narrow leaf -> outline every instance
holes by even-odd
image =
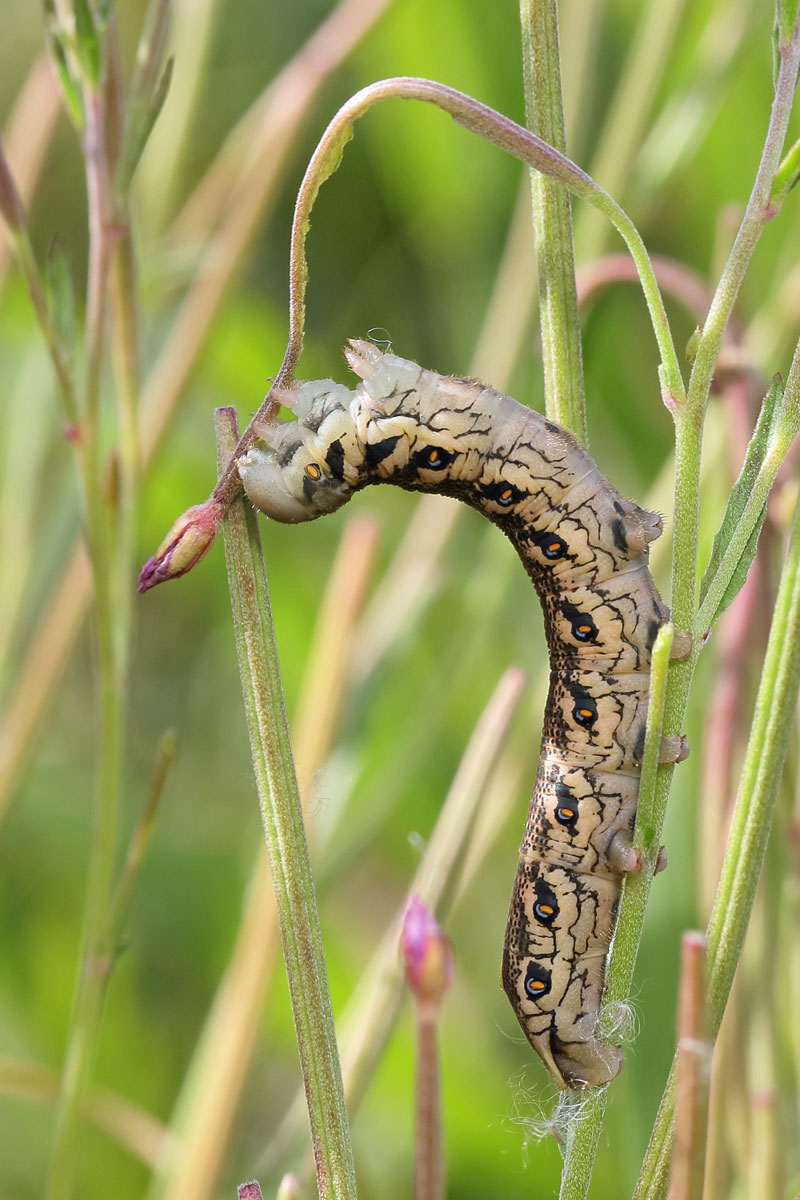
[[[87,0],[73,0],[75,20],[75,48],[80,63],[93,90],[99,85],[101,55],[99,33],[95,19]]]
[[[125,132],[116,183],[117,195],[124,196],[127,192],[153,128],[166,99],[171,81],[174,63],[174,57],[169,57],[160,79],[152,95],[147,98],[139,97],[140,104],[134,104],[134,97],[131,98],[130,117]]]
[[[779,44],[788,41],[792,35],[799,18],[798,7],[798,0],[777,0],[774,31],[775,41]]]
[[[767,510],[765,505],[747,543],[737,566],[713,616],[711,620],[711,626],[715,623],[724,611],[729,607],[744,584],[748,573],[756,554],[759,536],[765,520]]]
[[[732,489],[722,523],[714,539],[710,559],[700,586],[700,603],[704,600],[750,497],[757,477],[764,461],[777,409],[783,394],[783,383],[777,375],[772,382],[763,403],[756,426],[748,447],[740,474]],[[763,513],[748,542],[734,576],[717,611],[717,615],[730,603],[743,583],[754,556],[758,537],[764,518]],[[738,581],[733,591],[734,579]]]
[[[771,194],[771,202],[776,205],[780,205],[788,194],[796,185],[800,177],[800,140],[797,140],[784,157],[776,173]]]
[[[80,88],[73,76],[61,33],[55,21],[46,14],[45,27],[46,41],[53,65],[60,83],[66,107],[71,120],[78,131],[82,133],[84,126],[84,115],[83,102]]]
[[[55,335],[60,345],[65,360],[68,364],[72,359],[72,349],[76,343],[77,335],[76,307],[75,290],[69,261],[61,238],[57,236],[50,242],[45,265],[45,287],[48,305],[52,318]]]

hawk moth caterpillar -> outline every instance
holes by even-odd
[[[623,873],[640,865],[631,845],[647,713],[651,648],[668,614],[648,569],[648,544],[662,533],[660,518],[621,498],[572,434],[509,397],[473,380],[442,376],[355,339],[344,354],[361,381],[354,391],[331,380],[307,382],[278,394],[298,418],[268,431],[272,445],[247,451],[237,466],[251,503],[274,519],[288,523],[314,519],[338,508],[365,485],[382,482],[452,496],[483,513],[511,539],[543,605],[551,672],[539,766],[524,834],[504,944],[502,982],[524,1032],[560,1087],[604,1084],[622,1067],[622,1050],[599,1039],[596,1028]],[[680,759],[683,747],[666,746],[665,757]]]

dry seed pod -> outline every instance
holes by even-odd
[[[647,544],[661,534],[660,518],[621,498],[574,436],[516,401],[474,380],[444,377],[362,341],[352,341],[344,353],[362,381],[354,391],[328,380],[305,383],[284,398],[299,418],[280,427],[268,449],[251,449],[238,464],[244,486],[254,505],[280,522],[308,521],[338,508],[363,486],[381,482],[455,497],[483,513],[511,539],[543,604],[551,674],[540,763],[524,835],[506,934],[502,973],[504,987],[526,1036],[560,1087],[604,1084],[620,1070],[621,1049],[603,1043],[595,1031],[623,872],[636,862],[629,842],[636,811],[648,703],[651,647],[668,614],[647,567]]]

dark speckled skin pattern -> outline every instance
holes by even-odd
[[[340,506],[359,488],[380,482],[453,496],[482,512],[512,540],[543,605],[551,671],[540,763],[523,840],[506,933],[502,971],[503,985],[526,1036],[560,1086],[598,1085],[610,1080],[621,1067],[621,1050],[600,1040],[596,1032],[607,955],[614,927],[622,871],[630,868],[630,837],[636,809],[648,701],[651,647],[668,614],[647,567],[647,544],[662,532],[659,519],[621,498],[573,436],[514,400],[474,381],[440,376],[364,342],[352,342],[345,355],[362,381],[354,391],[328,380],[304,384],[281,397],[299,418],[278,428],[269,448],[252,450],[239,463],[245,489],[255,506],[282,522],[313,519]]]

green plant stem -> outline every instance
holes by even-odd
[[[130,106],[136,100],[140,106],[153,96],[157,83],[152,73],[141,68],[142,46],[158,55],[164,38],[168,1],[150,0],[137,58],[136,92],[131,94],[127,107],[124,100],[117,21],[112,19],[107,34],[107,74],[104,91],[109,125],[105,142],[108,156],[102,180],[109,193],[105,202],[113,235],[108,233],[108,294],[110,313],[110,345],[117,401],[119,452],[115,460],[117,482],[110,500],[109,550],[113,573],[110,581],[114,614],[115,657],[120,674],[125,675],[130,656],[134,592],[132,583],[135,555],[136,518],[141,468],[138,403],[140,387],[139,322],[135,259],[127,189],[131,174],[125,175],[125,186],[120,186],[120,157],[125,153],[126,135],[135,119]]]
[[[230,508],[223,525],[238,657],[263,825],[270,862],[309,1115],[319,1197],[355,1200],[356,1190],[348,1124],[319,921],[287,724],[265,571],[255,513],[243,499]],[[231,409],[220,409],[216,415],[219,463],[227,463],[238,441],[234,414]]]
[[[637,818],[634,834],[634,846],[642,852],[643,869],[625,877],[618,919],[608,963],[605,1011],[611,1006],[626,1002],[629,997],[660,840],[665,812],[666,795],[655,787],[658,777],[672,770],[671,766],[658,762],[670,654],[673,638],[673,627],[668,623],[659,632],[652,654],[650,695]],[[559,1200],[584,1200],[588,1194],[607,1101],[608,1088],[597,1088],[585,1093],[572,1093],[566,1101],[567,1141]],[[569,1113],[570,1107],[576,1109],[571,1120]]]
[[[778,208],[772,197],[774,179],[778,172],[792,108],[800,61],[800,24],[797,19],[795,3],[795,23],[791,34],[780,39],[779,47],[780,63],[770,118],[755,181],[738,232],[715,293],[699,340],[687,392],[687,406],[695,412],[703,412],[707,403],[712,378],[725,330],[757,242],[767,223],[777,215]]]
[[[531,170],[531,189],[537,260],[545,404],[547,416],[573,432],[586,445],[587,434],[580,333],[576,288],[570,195],[562,186],[538,171]],[[553,0],[520,0],[526,116],[529,130],[563,154],[566,148],[561,83],[557,3]]]
[[[687,393],[686,405],[673,405],[676,433],[675,531],[672,582],[672,617],[677,630],[695,629],[697,574],[697,536],[699,512],[699,475],[703,421],[715,365],[724,333],[759,235],[777,210],[770,198],[773,181],[778,169],[791,110],[800,57],[800,34],[795,3],[791,34],[780,37],[780,64],[771,114],[760,164],[747,208],[700,336]],[[674,1069],[670,1074],[655,1123],[636,1196],[649,1199],[662,1194],[668,1177],[675,1084]],[[681,732],[693,673],[701,647],[696,637],[692,653],[687,662],[672,665],[665,704],[664,730],[667,735]],[[797,404],[797,352],[787,384],[790,408]],[[715,955],[709,950],[709,996]],[[667,792],[670,780],[666,776],[660,786]],[[709,1015],[712,1032],[716,1033],[711,1009]]]
[[[157,748],[156,757],[149,793],[129,845],[125,861],[120,872],[109,908],[107,941],[112,953],[117,953],[123,928],[126,920],[134,890],[153,831],[168,777],[177,756],[178,745],[175,733],[170,730],[163,735]]]
[[[716,1038],[729,995],[747,927],[774,813],[782,770],[792,732],[800,678],[800,508],[798,504],[782,575],[759,689],[754,719],[741,776],[733,821],[707,934],[708,950],[707,1008],[710,1034]],[[670,1160],[676,1072],[672,1069],[655,1123],[636,1194],[637,1200],[654,1200],[663,1195]]]
[[[113,947],[109,943],[109,910],[113,880],[122,771],[126,655],[119,655],[118,616],[114,604],[114,558],[110,535],[109,515],[115,504],[113,489],[104,488],[101,473],[102,430],[100,416],[101,372],[106,347],[110,257],[109,222],[110,218],[104,94],[96,85],[84,91],[84,149],[89,227],[84,394],[78,430],[87,540],[92,564],[95,597],[94,624],[99,716],[98,770],[81,939],[79,974],[74,998],[48,1182],[47,1200],[67,1200],[73,1192],[82,1099],[89,1079],[113,957]]]
[[[418,895],[443,922],[462,891],[467,890],[503,821],[499,816],[484,837],[479,833],[478,812],[486,804],[493,811],[491,787],[497,784],[498,759],[505,749],[510,727],[527,683],[522,670],[512,666],[505,671],[474,729],[448,791],[422,859],[408,887],[408,894]],[[343,1068],[348,1107],[351,1116],[359,1110],[403,1006],[402,970],[397,950],[406,908],[405,901],[385,932],[343,1014],[341,1019]],[[266,1151],[265,1159],[271,1169],[300,1151],[299,1132],[302,1097],[296,1098]],[[505,794],[519,789],[507,787]]]
[[[448,113],[457,123],[559,183],[562,187],[601,210],[624,239],[636,266],[661,357],[659,375],[665,403],[671,408],[685,404],[685,391],[677,357],[654,270],[641,237],[633,222],[609,194],[568,158],[519,125],[463,93],[433,81],[412,77],[399,77],[380,81],[361,90],[342,106],[327,127],[307,167],[296,201],[290,245],[289,341],[275,384],[278,388],[291,381],[302,348],[304,328],[304,299],[307,280],[305,245],[312,207],[322,184],[339,167],[344,147],[352,136],[353,123],[377,102],[392,98],[414,99],[430,103]],[[253,444],[256,428],[272,417],[275,405],[269,394],[243,435],[212,496],[216,502],[226,506],[242,491],[235,460]]]
[[[672,618],[677,630],[692,630],[695,626],[699,509],[699,477],[703,423],[715,365],[736,298],[759,236],[776,211],[770,200],[772,182],[778,169],[791,110],[800,57],[800,32],[796,24],[792,37],[781,42],[781,59],[773,104],[761,159],[752,191],[741,225],[714,296],[697,345],[685,402],[671,404],[676,434],[675,528],[672,579]],[[665,714],[665,734],[680,732],[699,646],[695,650],[689,662],[676,664],[671,674]]]
[[[81,953],[81,973],[77,987],[67,1053],[62,1076],[60,1102],[46,1200],[66,1198],[73,1193],[78,1125],[88,1089],[91,1066],[109,978],[118,952],[120,935],[134,885],[151,832],[167,775],[175,755],[175,740],[172,734],[165,736],[160,746],[149,798],[136,831],[113,900],[110,895],[116,828],[115,821],[109,855],[106,841],[111,835],[106,816],[108,793],[104,792],[98,810],[98,820],[90,853],[90,864]],[[121,750],[113,735],[122,728],[121,719],[109,727],[104,727],[101,766],[105,777],[114,769],[114,778],[101,777],[101,784],[110,789],[118,777],[118,761]],[[115,705],[115,713],[122,711]]]

